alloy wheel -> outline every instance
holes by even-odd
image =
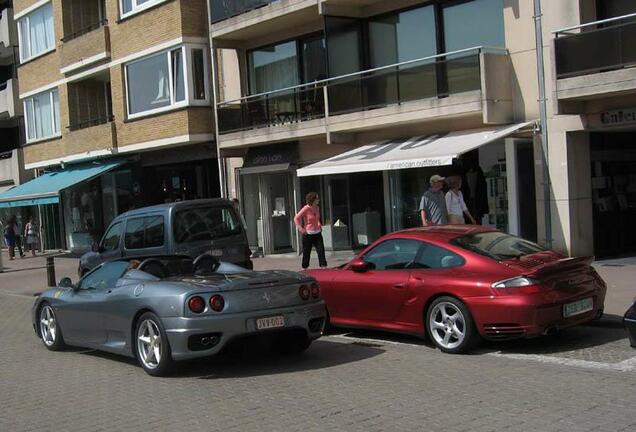
[[[149,369],[154,369],[158,367],[161,361],[162,351],[162,341],[159,329],[156,323],[150,319],[146,319],[139,325],[137,335],[137,351],[140,359],[144,366]]]
[[[457,306],[449,302],[440,302],[434,306],[429,317],[429,325],[430,333],[438,345],[447,349],[454,349],[461,345],[466,335],[466,321],[464,316]]]
[[[54,313],[50,305],[46,305],[41,309],[40,316],[40,333],[43,341],[46,346],[49,347],[53,346],[55,344],[57,335],[57,324]]]

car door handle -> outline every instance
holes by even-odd
[[[393,285],[393,288],[399,289],[403,289],[406,285],[405,283],[398,283]]]

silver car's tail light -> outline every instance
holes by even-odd
[[[220,312],[224,309],[225,301],[224,303],[224,298],[220,295],[215,295],[210,298],[209,302],[210,308],[216,312]]]
[[[311,296],[312,298],[317,299],[320,297],[320,292],[319,285],[316,283],[312,283],[310,286]]]
[[[306,285],[302,285],[299,289],[299,294],[302,300],[307,300],[310,298],[311,292],[310,287]]]
[[[197,296],[190,298],[188,301],[188,305],[191,311],[198,314],[203,312],[205,308],[205,302],[202,297],[198,296]]]

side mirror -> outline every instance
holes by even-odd
[[[92,252],[101,253],[102,251],[102,250],[98,243],[93,243],[91,247]]]
[[[63,277],[58,284],[58,287],[61,288],[73,288],[74,286],[71,279],[67,277]]]
[[[366,272],[369,268],[369,267],[368,263],[367,263],[361,259],[358,258],[353,260],[350,264],[350,268],[355,272]]]

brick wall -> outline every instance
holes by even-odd
[[[60,69],[80,61],[102,53],[110,51],[109,26],[103,26],[90,32],[68,41],[62,44],[60,48]]]

